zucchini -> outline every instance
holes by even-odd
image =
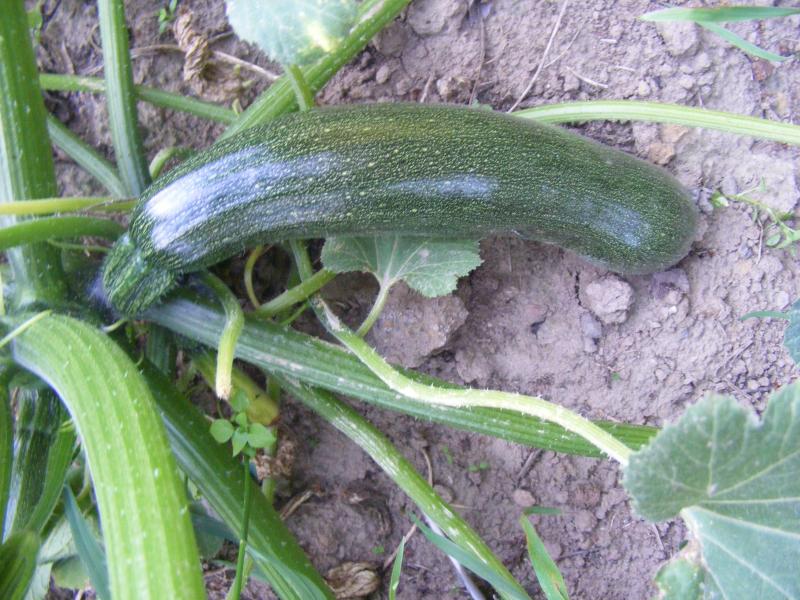
[[[180,274],[199,270],[260,243],[295,238],[392,233],[449,237],[466,237],[505,232],[563,247],[614,271],[631,274],[653,272],[672,265],[687,253],[695,232],[696,210],[686,190],[664,171],[631,156],[556,127],[481,110],[442,105],[378,104],[327,108],[282,117],[219,142],[158,179],[143,194],[132,215],[130,227],[106,259],[102,284],[111,305],[125,315],[139,314],[177,284]]]

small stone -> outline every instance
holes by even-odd
[[[765,377],[761,377],[758,381],[760,387],[763,388],[769,388],[770,386],[770,381],[768,377],[764,376]]]
[[[777,310],[781,310],[785,308],[790,304],[791,300],[789,295],[785,290],[780,290],[775,293],[774,298],[774,304]]]
[[[687,74],[685,74],[680,76],[678,80],[678,84],[683,88],[688,90],[693,88],[695,85],[695,78]]]
[[[657,23],[656,27],[670,54],[676,57],[694,53],[698,46],[699,42],[698,29],[693,23],[685,22],[670,22],[668,23]]]
[[[637,88],[637,95],[641,97],[646,97],[650,95],[651,91],[650,85],[645,81],[640,81]]]
[[[470,81],[462,77],[457,77],[449,76],[441,78],[436,81],[436,88],[439,95],[444,101],[451,101],[459,97],[467,97],[471,91],[472,85]]]
[[[680,125],[670,124],[661,125],[661,132],[660,136],[663,141],[668,143],[675,144],[689,132],[689,128]]]
[[[607,275],[590,283],[583,291],[584,299],[589,310],[605,324],[619,324],[625,322],[634,299],[634,290],[626,281],[615,275]]]
[[[663,166],[669,163],[675,155],[676,151],[673,144],[662,142],[656,142],[652,144],[648,150],[648,158],[650,161]]]
[[[746,384],[748,391],[754,392],[759,390],[760,386],[758,380],[754,379],[749,379]]]
[[[565,76],[564,81],[563,88],[565,92],[570,92],[577,91],[580,87],[580,80],[571,73]]]
[[[536,499],[530,491],[523,489],[517,489],[512,492],[512,499],[515,504],[523,508],[528,508],[536,504]]]
[[[375,79],[378,84],[385,84],[389,79],[391,75],[391,69],[387,64],[383,64],[376,72]]]

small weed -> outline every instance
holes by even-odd
[[[157,14],[159,29],[159,35],[165,33],[175,18],[178,0],[168,0],[164,6],[160,8]]]
[[[491,467],[487,461],[481,461],[481,462],[469,466],[468,471],[472,473],[488,470]]]
[[[454,465],[454,458],[452,452],[447,445],[441,445],[441,452],[444,457],[449,465]]]

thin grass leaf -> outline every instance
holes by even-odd
[[[125,185],[128,196],[139,196],[149,183],[150,179],[140,135],[132,73],[132,67],[128,43],[128,31],[126,26],[123,0],[98,0],[98,10],[103,56],[104,73],[107,92],[106,98],[112,137],[118,169]]]
[[[40,545],[39,538],[35,533],[28,531],[23,531],[10,536],[0,547],[0,598],[7,600],[21,600],[25,595],[35,570],[36,560]]]
[[[687,21],[698,23],[708,23],[729,22],[777,18],[800,14],[800,8],[748,6],[726,6],[711,8],[670,8],[650,12],[638,17],[642,20],[656,22]]]
[[[547,123],[576,123],[597,120],[668,123],[691,127],[707,128],[729,133],[782,142],[794,145],[800,145],[800,126],[776,121],[721,111],[655,102],[619,100],[615,101],[599,100],[550,104],[522,110],[512,113],[516,116],[535,119]]]
[[[528,554],[535,573],[543,592],[548,600],[568,600],[569,597],[564,579],[557,566],[550,556],[537,532],[526,516],[521,516],[519,522],[525,532]]]
[[[112,195],[118,198],[127,197],[126,188],[114,166],[52,115],[47,114],[47,126],[50,137],[53,143],[104,186]]]
[[[733,32],[713,22],[700,22],[699,25],[705,29],[712,32],[746,53],[769,61],[782,62],[792,58],[791,56],[783,56],[765,50],[750,42]]]
[[[788,320],[790,316],[786,312],[767,310],[761,310],[757,311],[752,311],[747,313],[739,318],[740,321],[749,320],[747,319],[756,318],[762,319],[765,318],[770,318],[784,320]]]
[[[10,369],[4,368],[0,373],[0,542],[5,538],[7,510],[10,497],[10,486],[12,477],[14,457],[13,447],[14,419],[11,409],[8,381],[10,377]]]
[[[58,394],[71,413],[85,450],[92,476],[101,519],[108,562],[111,593],[116,600],[164,597],[194,599],[204,594],[197,550],[189,517],[186,495],[150,392],[130,358],[105,335],[81,321],[60,315],[48,315],[13,340],[12,354],[15,361],[47,382]]]
[[[5,250],[16,247],[54,239],[75,238],[86,236],[99,237],[113,240],[120,236],[124,230],[122,226],[114,221],[94,217],[78,216],[54,216],[34,219],[21,222],[0,229],[0,250]]]
[[[396,600],[396,596],[400,581],[405,548],[405,538],[401,542],[394,560],[388,589],[389,600]]]
[[[111,600],[105,553],[95,538],[84,517],[77,505],[75,498],[69,486],[65,486],[63,493],[65,515],[68,521],[74,542],[81,561],[85,567],[97,596],[103,600]]]
[[[137,99],[158,106],[195,115],[202,118],[227,124],[231,124],[236,121],[237,115],[233,110],[194,98],[160,89],[135,84],[134,89]],[[39,73],[39,79],[42,89],[50,91],[81,92],[104,94],[106,90],[105,82],[101,78],[66,74],[46,73]]]
[[[489,583],[499,592],[505,596],[517,600],[530,600],[529,596],[523,591],[510,585],[506,579],[498,576],[496,572],[479,560],[472,554],[465,551],[448,539],[438,535],[425,525],[414,515],[409,516],[427,539],[440,550]]]

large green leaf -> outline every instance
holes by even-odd
[[[80,435],[92,476],[102,524],[112,594],[115,599],[172,598],[196,599],[204,595],[198,555],[190,522],[187,499],[158,414],[148,387],[128,356],[104,334],[84,323],[66,316],[50,315],[33,324],[13,341],[13,357],[18,363],[44,380],[56,391],[70,412]]]
[[[663,429],[652,442],[633,455],[626,470],[624,483],[632,498],[637,512],[651,521],[660,521],[679,515],[686,521],[701,551],[705,575],[706,597],[777,599],[800,597],[800,417],[800,382],[773,394],[761,421],[730,397],[710,397],[689,408],[677,422]]]
[[[292,2],[277,0],[227,0],[227,16],[234,30],[239,37],[258,46],[272,59],[284,65],[307,65],[335,49],[348,33],[354,22],[359,6],[352,0],[296,0]]]
[[[81,512],[70,488],[65,486],[63,495],[65,508],[65,515],[68,521],[77,552],[89,576],[93,588],[100,599],[111,600],[105,554],[91,529],[88,522]]]
[[[795,363],[800,365],[800,299],[791,306],[788,314],[789,322],[784,334],[784,344]]]
[[[477,240],[452,240],[394,235],[371,237],[334,237],[327,239],[322,251],[322,260],[326,269],[339,273],[354,271],[370,272],[376,277],[382,290],[386,290],[402,279],[411,287],[427,297],[434,297],[448,294],[455,290],[458,278],[466,275],[481,264]]]

